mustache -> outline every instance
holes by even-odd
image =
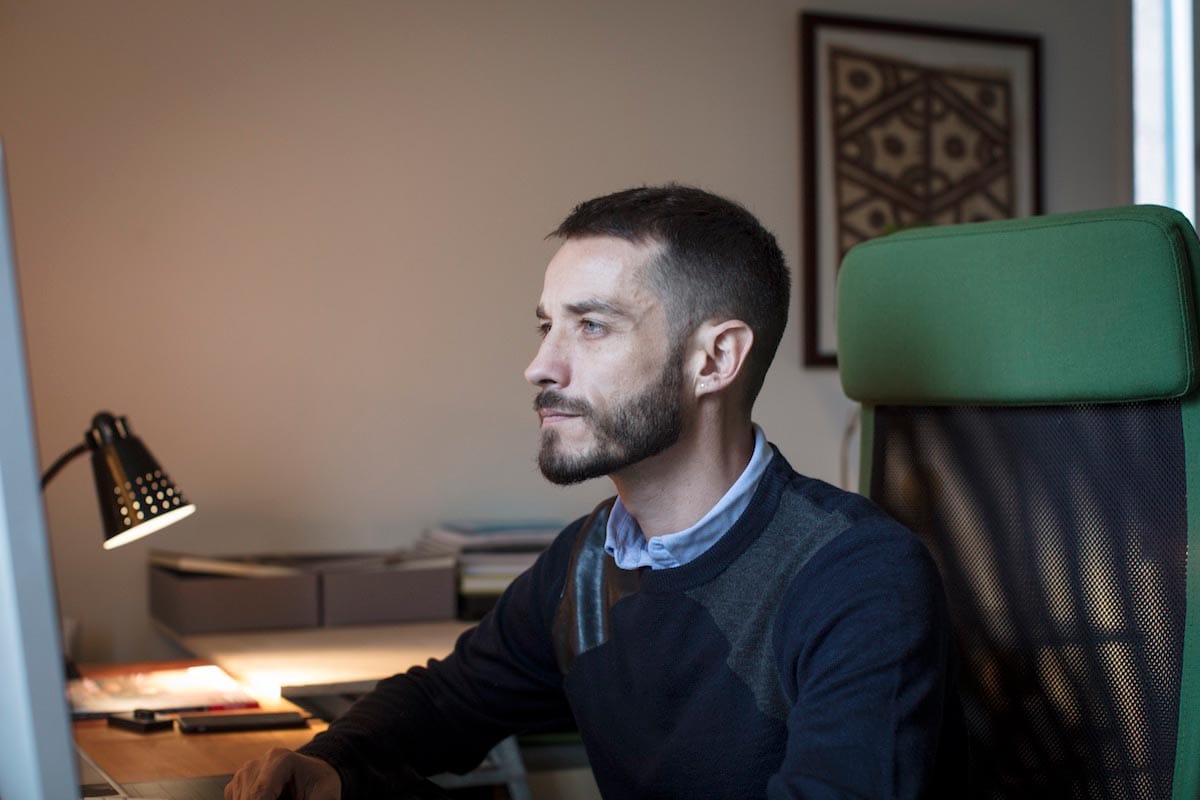
[[[551,409],[581,416],[586,416],[592,413],[592,406],[582,399],[568,398],[559,391],[552,389],[545,389],[537,394],[533,401],[533,407],[535,411],[546,409]]]

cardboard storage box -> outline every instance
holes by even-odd
[[[316,627],[320,624],[319,577],[316,573],[274,577],[239,577],[184,572],[151,565],[150,570],[150,612],[152,617],[179,635],[269,629]]]
[[[457,577],[453,561],[446,558],[445,563],[435,566],[354,572],[350,571],[331,571],[322,574],[322,616],[324,625],[380,624],[454,619],[456,612]]]
[[[454,619],[456,612],[457,573],[453,558],[390,561],[384,556],[351,554],[336,556],[270,556],[271,564],[253,562],[254,557],[205,557],[153,552],[150,567],[150,615],[177,635],[361,624],[380,624]],[[237,574],[213,574],[212,570],[226,570]]]

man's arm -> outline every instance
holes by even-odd
[[[340,778],[336,770],[325,761],[281,748],[274,748],[262,757],[246,764],[236,773],[224,791],[225,800],[274,800],[283,796],[293,800],[341,800],[342,795]],[[403,785],[398,783],[388,795],[389,800],[449,800],[449,795],[436,785],[412,773],[404,780]]]
[[[767,786],[771,798],[915,800],[945,796],[952,784],[965,780],[965,739],[953,676],[953,648],[940,579],[932,559],[916,539],[892,522],[869,520],[843,533],[820,550],[803,569],[786,596],[775,632],[775,645],[787,691],[792,700],[784,762]]]
[[[501,739],[516,732],[569,727],[574,721],[561,689],[562,678],[554,654],[551,626],[574,536],[581,525],[577,522],[564,531],[528,572],[518,578],[479,625],[462,634],[451,656],[382,681],[314,740],[297,752],[331,763],[340,777],[344,798],[373,797],[412,783],[413,773],[427,775],[445,771],[468,771]]]

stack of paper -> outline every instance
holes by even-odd
[[[493,606],[498,598],[517,576],[529,568],[565,526],[559,521],[522,521],[477,523],[463,522],[447,523],[425,531],[414,548],[414,552],[429,555],[439,554],[452,555],[457,559],[459,571],[459,618],[477,619]]]
[[[482,551],[486,552],[541,551],[547,547],[564,527],[563,523],[555,521],[525,522],[508,523],[476,523],[460,522],[448,523],[426,530],[414,547],[414,552],[420,554],[444,554],[457,555],[464,552]]]
[[[533,565],[541,551],[517,552],[508,551],[502,552],[471,551],[462,553],[459,557],[459,591],[465,595],[497,595],[503,592],[514,579]]]

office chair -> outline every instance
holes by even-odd
[[[1200,569],[1188,554],[1200,554],[1200,395],[1197,391],[1200,245],[1187,218],[1167,208],[1139,206],[1084,213],[910,230],[861,244],[848,253],[840,270],[837,307],[840,374],[846,395],[862,404],[861,490],[920,536],[940,566],[955,628],[963,700],[971,741],[971,798],[1197,798],[1200,787]]]

